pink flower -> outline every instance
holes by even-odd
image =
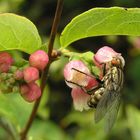
[[[123,68],[125,64],[125,61],[123,57],[122,58],[121,53],[119,53],[115,52],[112,48],[105,46],[101,48],[100,48],[94,56],[93,60],[95,64],[99,66],[101,69],[100,64],[102,66],[103,63],[111,62],[111,60],[113,64],[113,58],[119,58],[121,60],[122,66]],[[116,64],[116,61],[115,62]]]
[[[73,102],[75,110],[81,111],[90,109],[87,103],[87,102],[90,97],[90,95],[89,95],[82,90],[83,89],[76,87],[78,88],[73,88],[71,92],[72,98],[73,98]]]
[[[23,72],[24,78],[24,80],[28,83],[33,82],[39,79],[39,72],[37,68],[33,67],[28,67],[26,68],[25,68]]]
[[[100,48],[94,56],[95,61],[99,63],[99,64],[104,63],[111,61],[113,57],[117,57],[121,56],[121,54],[116,52],[111,48],[107,46],[103,46],[105,47]]]
[[[91,74],[89,70],[83,62],[79,60],[74,60],[72,61],[71,61],[65,66],[64,71],[64,76],[67,81],[66,82],[67,85],[72,88],[71,94],[73,99],[74,108],[79,111],[87,110],[90,109],[90,108],[87,103],[90,97],[88,90],[92,90],[90,91],[93,92],[95,91],[92,91],[93,87],[97,86],[98,84],[95,77],[92,75]],[[72,84],[75,83],[77,84]],[[68,82],[69,81],[71,82]],[[74,83],[71,83],[72,82]]]
[[[89,70],[83,62],[79,60],[73,60],[71,61],[67,64],[66,65],[64,68],[64,77],[66,80],[66,82],[67,85],[72,88],[76,88],[76,86],[77,88],[76,84],[79,85],[85,87],[88,85],[89,80],[89,76],[85,75],[88,74],[90,74],[90,71]],[[70,82],[77,83],[75,84],[70,83]],[[67,82],[67,81],[71,81],[69,82]]]
[[[92,77],[90,77],[89,80],[88,85],[86,87],[87,90],[89,90],[94,87],[98,85],[99,84],[94,76]]]
[[[35,101],[37,99],[41,96],[41,90],[39,86],[35,83],[34,82],[32,83],[21,85],[20,89],[20,93],[21,95],[26,101],[31,102]]]
[[[90,109],[90,108],[87,103],[90,97],[91,96],[87,93],[88,91],[89,90],[90,90],[94,87],[98,86],[98,83],[95,78],[91,78],[91,76],[87,86],[86,86],[85,90],[87,91],[85,93],[80,87],[74,88],[72,89],[71,93],[73,100],[73,102],[75,110],[81,111]],[[93,92],[95,91],[90,91]]]
[[[37,68],[37,69],[42,70],[46,67],[49,61],[49,59],[48,55],[45,51],[41,50],[39,50],[30,55],[29,60],[30,65]]]

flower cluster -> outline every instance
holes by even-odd
[[[90,108],[87,104],[88,101],[90,97],[90,95],[88,91],[95,87],[99,84],[96,79],[96,76],[91,73],[91,72],[85,64],[80,60],[71,60],[64,68],[64,77],[67,85],[71,88],[72,88],[71,94],[73,99],[74,108],[77,110],[81,111],[90,109]],[[97,52],[93,57],[93,63],[98,67],[100,71],[98,76],[101,80],[103,72],[102,74],[103,69],[102,68],[102,64],[106,63],[112,60],[114,56],[115,57],[119,57],[122,59],[123,59],[120,53],[115,52],[113,49],[107,46],[103,46],[105,47],[100,48]],[[124,62],[123,60],[122,62]]]
[[[47,65],[49,61],[49,57],[48,57],[47,53],[42,50],[39,50],[30,55],[29,60],[29,64],[31,65],[23,70],[23,74],[24,80],[26,83],[22,84],[20,88],[20,91],[21,95],[26,101],[31,102],[37,99],[41,96],[41,90],[39,86],[34,82],[39,79],[39,70],[44,70],[44,69]]]
[[[41,91],[40,87],[36,84],[36,80],[40,79],[39,78],[39,70],[41,70],[42,71],[47,65],[49,61],[49,59],[47,53],[41,50],[39,50],[30,55],[29,60],[29,66],[20,68],[14,66],[14,61],[12,57],[9,53],[5,52],[1,52],[0,55],[0,79],[1,83],[0,85],[1,93],[8,93],[15,92],[19,92],[20,94],[23,98],[24,99],[29,102],[35,101],[37,99],[41,96]]]

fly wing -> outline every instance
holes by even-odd
[[[108,132],[110,131],[113,126],[114,123],[117,117],[118,112],[120,105],[121,100],[120,96],[117,96],[113,102],[111,108],[110,106],[109,112],[108,110],[105,116],[105,131]]]
[[[96,111],[95,114],[95,123],[99,122],[106,114],[110,109],[114,103],[117,98],[118,95],[119,97],[119,93],[113,92],[115,91],[110,91],[106,90],[103,95],[101,99],[97,105]]]

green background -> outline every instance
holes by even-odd
[[[98,124],[94,124],[94,110],[82,112],[78,112],[73,109],[72,99],[70,94],[71,90],[66,85],[63,78],[63,69],[64,65],[67,61],[66,59],[62,58],[51,65],[50,70],[50,74],[49,79],[47,83],[47,87],[36,118],[31,129],[29,133],[29,138],[32,138],[34,140],[126,140],[140,140],[140,71],[140,39],[137,38],[137,43],[135,37],[121,36],[101,36],[99,37],[93,37],[80,40],[75,42],[71,45],[71,49],[81,52],[90,51],[96,52],[100,47],[107,45],[112,47],[118,52],[122,53],[126,61],[126,64],[124,72],[125,74],[125,84],[122,92],[123,96],[123,101],[119,113],[118,119],[116,122],[114,127],[110,133],[106,134],[103,129],[103,122]],[[35,24],[42,39],[43,43],[46,43],[49,35],[53,18],[55,11],[56,4],[56,0],[0,0],[0,12],[12,12],[16,14],[22,15],[28,18]],[[31,110],[33,104],[26,103],[18,94],[12,95],[0,95],[0,140],[9,140],[17,138],[15,128],[18,132],[23,128],[27,120]],[[123,0],[95,0],[93,1],[89,0],[64,0],[64,7],[61,20],[58,31],[58,34],[55,43],[55,49],[60,47],[59,39],[59,35],[67,24],[71,21],[71,19],[85,11],[95,7],[110,7],[114,6],[129,7],[139,7],[139,1],[133,0],[121,1]],[[13,136],[3,127],[6,125],[8,125]],[[23,54],[24,58],[28,58],[28,55]]]

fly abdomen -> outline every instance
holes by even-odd
[[[97,90],[91,95],[89,100],[88,101],[88,106],[92,108],[96,108],[96,107],[98,103],[102,97],[103,94],[105,90],[102,86],[101,88],[100,88]]]

